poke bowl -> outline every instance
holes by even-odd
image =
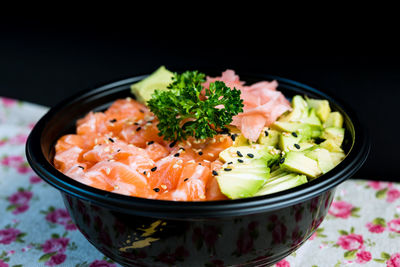
[[[40,177],[59,191],[75,224],[88,241],[106,256],[125,266],[270,266],[297,250],[316,230],[327,214],[337,186],[350,177],[360,168],[367,158],[370,146],[367,133],[358,120],[356,114],[342,102],[316,89],[298,82],[283,78],[269,75],[242,75],[242,79],[249,83],[265,80],[277,80],[280,90],[288,98],[301,94],[309,97],[328,100],[333,110],[338,111],[343,115],[343,127],[345,131],[343,146],[346,156],[338,165],[328,172],[313,180],[293,188],[271,194],[246,198],[215,201],[174,201],[142,198],[105,191],[79,182],[65,175],[54,166],[55,144],[61,136],[74,131],[76,122],[91,111],[104,111],[115,100],[132,96],[130,86],[148,76],[143,75],[116,82],[91,90],[82,92],[63,101],[52,108],[42,117],[32,130],[26,145],[26,153],[29,164]]]

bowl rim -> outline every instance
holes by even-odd
[[[296,204],[318,196],[324,192],[333,188],[351,176],[363,165],[370,151],[370,142],[367,130],[360,122],[355,112],[343,101],[332,97],[314,88],[299,82],[273,75],[259,74],[243,74],[242,77],[250,77],[260,80],[277,80],[280,85],[288,89],[305,95],[312,94],[327,100],[339,110],[354,128],[353,144],[345,159],[332,170],[316,179],[300,186],[268,195],[232,200],[191,202],[179,201],[157,200],[123,195],[102,190],[86,185],[66,176],[55,168],[46,158],[42,150],[41,141],[42,134],[48,125],[48,121],[56,116],[62,109],[92,96],[109,95],[116,91],[127,90],[117,88],[135,83],[149,75],[140,75],[104,85],[94,89],[81,91],[62,101],[50,109],[36,124],[29,135],[26,145],[26,156],[31,167],[42,179],[62,192],[113,210],[124,213],[161,218],[190,219],[228,217],[265,212],[282,208]]]

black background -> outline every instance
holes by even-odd
[[[392,42],[382,36],[378,45],[370,41],[379,36],[367,34],[361,38],[357,33],[349,32],[345,35],[327,31],[321,37],[307,31],[293,32],[289,35],[272,32],[226,31],[223,26],[208,31],[204,30],[170,27],[143,28],[140,24],[133,24],[128,21],[116,22],[111,19],[102,22],[76,18],[69,21],[48,21],[35,19],[7,18],[0,22],[0,95],[51,106],[68,96],[82,89],[88,89],[117,80],[151,72],[162,64],[171,70],[192,69],[210,69],[223,70],[230,68],[240,73],[256,72],[276,75],[296,80],[315,87],[332,95],[341,98],[355,109],[363,123],[368,126],[372,139],[372,149],[368,161],[354,177],[384,180],[400,180],[399,170],[400,166],[398,152],[400,148],[399,112],[400,102],[400,70],[399,57]]]

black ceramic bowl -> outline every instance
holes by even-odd
[[[288,97],[298,94],[329,100],[333,109],[341,112],[344,116],[344,126],[346,130],[344,145],[347,156],[337,167],[315,180],[292,189],[265,196],[235,200],[208,202],[179,202],[155,200],[127,196],[100,190],[80,183],[66,176],[53,167],[54,145],[57,139],[63,135],[74,131],[75,122],[91,110],[104,110],[116,99],[130,96],[129,85],[146,77],[142,76],[131,78],[76,95],[55,106],[36,124],[27,141],[26,152],[29,163],[38,175],[61,192],[65,204],[78,228],[89,241],[104,254],[119,263],[128,266],[265,266],[276,262],[293,252],[309,238],[324,219],[332,200],[336,186],[354,174],[364,162],[369,151],[369,142],[365,131],[360,125],[355,115],[350,109],[324,93],[300,83],[274,76],[260,75],[241,77],[250,84],[257,81],[276,79],[279,83],[279,89]]]

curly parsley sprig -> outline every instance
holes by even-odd
[[[147,104],[152,112],[158,117],[159,122],[157,126],[159,130],[159,135],[164,137],[165,140],[177,141],[192,136],[198,139],[204,139],[216,135],[218,129],[221,129],[232,122],[232,117],[243,111],[243,101],[240,97],[240,90],[227,87],[224,82],[218,81],[211,83],[209,88],[205,89],[202,85],[205,80],[205,74],[195,71],[187,71],[181,74],[174,73],[173,81],[168,87],[169,90],[164,91],[156,90]]]

